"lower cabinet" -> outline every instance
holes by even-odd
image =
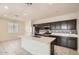
[[[69,38],[68,37],[67,42],[68,47],[73,49],[77,50],[77,38]]]
[[[77,50],[77,38],[69,37],[62,37],[56,36],[56,39],[55,44],[61,46],[69,48],[76,50]]]
[[[62,45],[60,46],[64,45],[62,46],[67,46],[67,38],[65,37],[58,37],[56,38],[57,42],[57,45]]]

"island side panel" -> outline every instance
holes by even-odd
[[[29,52],[34,55],[50,55],[50,44],[47,44],[33,39],[26,38],[22,38],[22,48],[23,48]]]

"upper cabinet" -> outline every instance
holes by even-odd
[[[49,29],[50,29],[50,23],[46,23],[42,24],[35,24],[37,28],[38,27],[40,30]]]
[[[61,30],[67,30],[67,23],[68,22],[65,21],[61,22]]]
[[[77,27],[76,23],[76,19],[72,19],[72,20],[61,21],[55,22],[46,23],[40,24],[35,24],[35,28],[36,27],[40,30],[47,30],[45,29],[49,30],[47,29],[54,30],[52,32],[56,33],[54,32],[61,33],[59,32],[64,33],[74,33],[75,35],[76,31],[76,27]],[[63,30],[64,30],[64,31],[63,32]],[[73,30],[75,31],[72,31]]]
[[[55,30],[56,28],[56,23],[51,23],[51,30]]]
[[[61,28],[61,22],[53,22],[55,23],[51,23],[51,30],[60,30]]]
[[[56,30],[61,30],[61,22],[56,22]]]
[[[75,30],[76,28],[76,20],[71,20],[73,21],[69,21],[67,22],[68,26],[68,30]]]
[[[76,19],[72,20],[62,21],[56,22],[52,22],[51,25],[51,30],[76,30]]]

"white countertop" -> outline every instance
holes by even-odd
[[[33,40],[37,40],[41,42],[49,44],[57,38],[53,37],[47,37],[41,36],[40,38],[34,37],[33,36]]]
[[[41,42],[48,44],[49,44],[57,38],[53,37],[48,37],[40,36],[40,38],[31,36],[21,36],[21,38],[26,38],[27,41],[27,39],[34,40]]]
[[[72,37],[78,37],[78,35],[76,34],[71,34],[59,33],[53,33],[49,35],[61,36]]]
[[[56,36],[60,36],[71,37],[78,37],[78,34],[73,34],[61,33],[51,33],[53,34],[48,34],[54,36],[55,35]],[[42,33],[41,35],[43,35]]]

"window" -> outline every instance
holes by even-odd
[[[13,22],[9,22],[8,25],[8,33],[16,33],[20,30],[19,29],[18,23]]]

